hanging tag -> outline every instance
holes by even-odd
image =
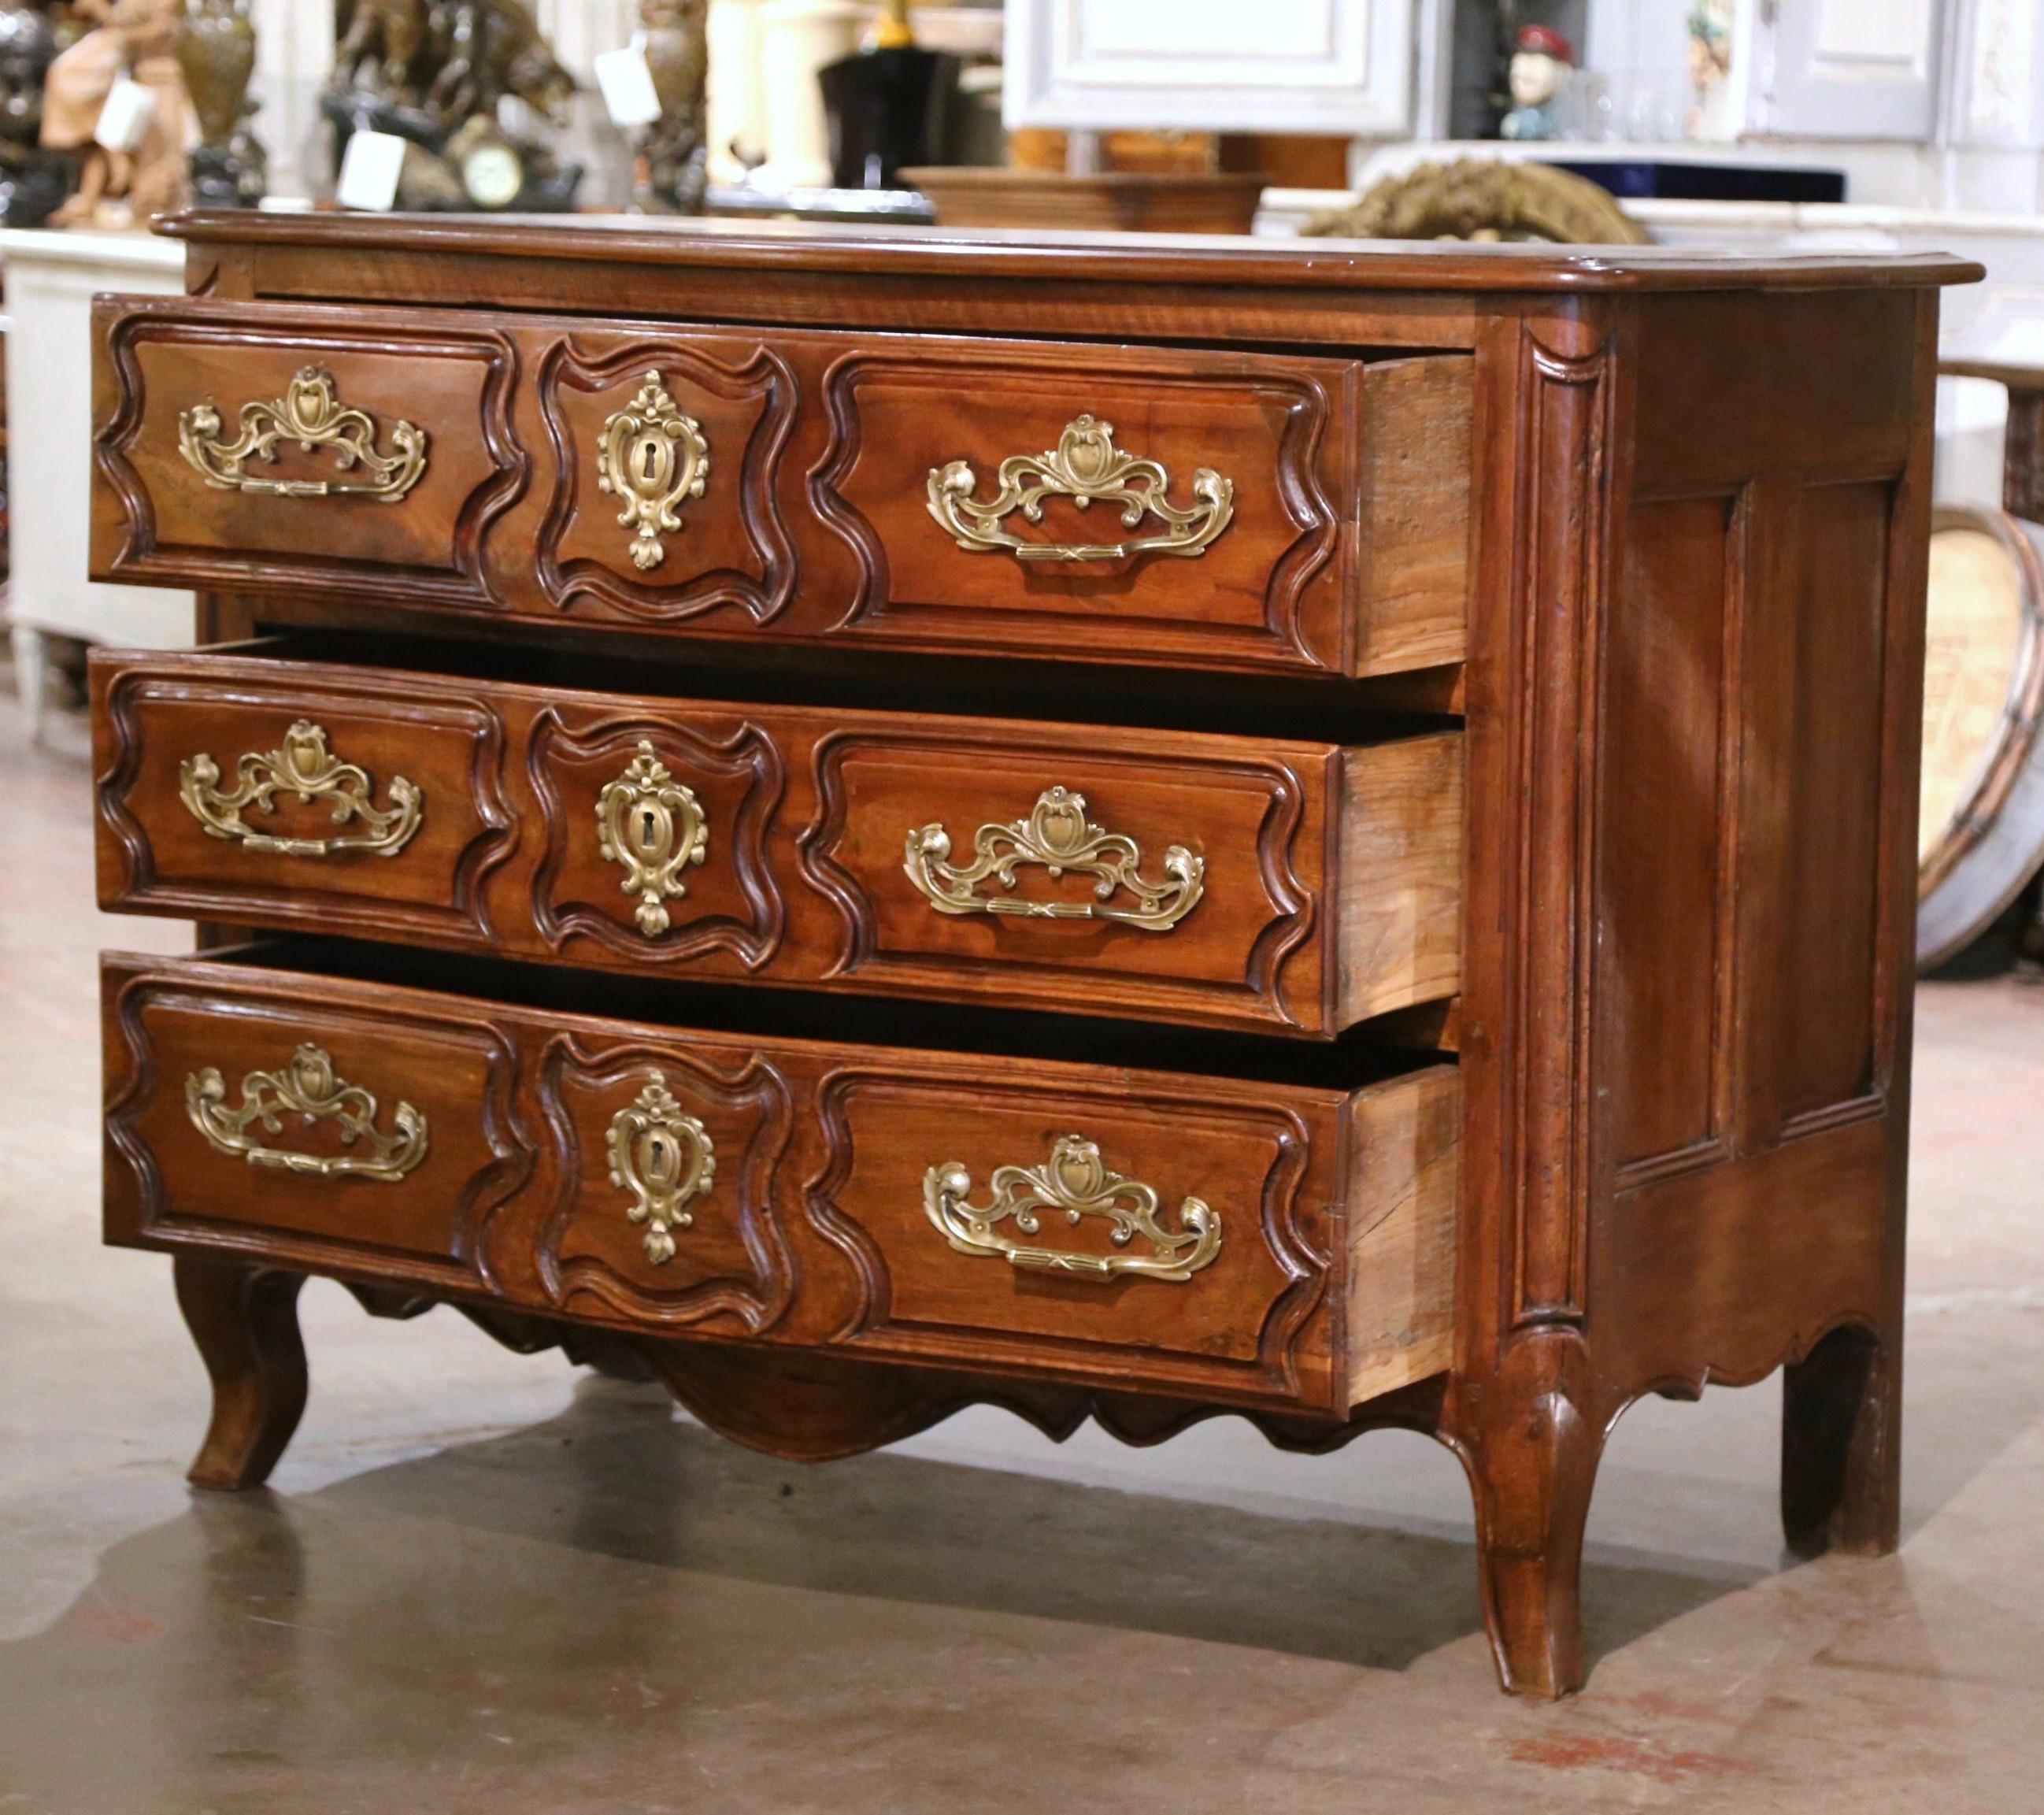
[[[395,205],[408,141],[400,136],[359,130],[349,137],[336,190],[336,201],[343,207],[367,211],[390,212]]]
[[[102,148],[117,153],[132,153],[140,148],[157,106],[157,92],[124,75],[117,78],[109,92],[95,128],[94,141]]]
[[[653,76],[643,48],[636,43],[623,48],[598,56],[593,60],[593,67],[608,113],[615,125],[627,129],[644,126],[659,120],[662,110]]]

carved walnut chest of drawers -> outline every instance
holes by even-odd
[[[1597,1454],[1628,1402],[1787,1371],[1782,1509],[1793,1545],[1879,1551],[1895,1540],[1916,739],[1937,287],[1972,274],[1951,260],[1745,263],[1642,252],[870,236],[784,230],[193,216],[189,299],[104,299],[98,312],[96,575],[200,591],[204,649],[94,660],[101,900],[202,923],[202,956],[106,962],[107,1238],[165,1252],[216,1394],[197,1483],[259,1482],[291,1435],[306,1389],[292,1302],[305,1275],[332,1275],[384,1316],[451,1303],[503,1341],[657,1377],[711,1427],[786,1458],[842,1456],[990,1400],[1062,1436],[1088,1417],[1139,1444],[1226,1411],[1313,1451],[1395,1424],[1450,1444],[1473,1483],[1486,1617],[1507,1686],[1554,1694],[1579,1682],[1578,1559]]]

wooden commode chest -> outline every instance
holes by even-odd
[[[1938,286],[1975,274],[1948,260],[1704,260],[1661,252],[946,236],[283,215],[185,217],[189,299],[103,298],[97,321],[95,576],[197,590],[205,648],[94,660],[101,902],[202,923],[202,956],[106,961],[107,1239],[166,1251],[216,1398],[195,1482],[241,1488],[266,1477],[305,1402],[293,1300],[306,1275],[336,1277],[378,1315],[451,1303],[503,1341],[657,1377],[710,1427],[791,1459],[847,1455],[993,1401],[1061,1437],[1089,1417],[1139,1444],[1225,1412],[1311,1451],[1393,1424],[1450,1444],[1473,1482],[1485,1612],[1505,1685],[1552,1695],[1580,1682],[1579,1554],[1603,1437],[1633,1399],[1787,1372],[1782,1509],[1793,1546],[1879,1551],[1895,1543],[1916,756]]]

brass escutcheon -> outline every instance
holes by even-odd
[[[679,533],[683,527],[678,509],[685,502],[704,497],[710,468],[710,448],[698,421],[682,412],[667,390],[659,370],[646,372],[640,389],[627,408],[608,417],[599,439],[599,490],[624,501],[618,525],[636,532],[629,549],[634,565],[643,572],[660,566],[667,553],[661,534]]]
[[[634,1201],[627,1213],[632,1223],[647,1225],[643,1246],[654,1265],[667,1264],[678,1252],[674,1233],[692,1227],[694,1217],[685,1206],[710,1189],[717,1173],[714,1144],[702,1122],[682,1110],[668,1089],[664,1074],[656,1071],[635,1102],[614,1117],[607,1135],[611,1182],[632,1193]]]

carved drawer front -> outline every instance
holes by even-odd
[[[1451,1332],[1459,1100],[1457,1071],[1441,1065],[1352,1090],[981,1053],[948,1054],[638,1025],[353,979],[268,970],[258,962],[111,957],[105,967],[108,1239],[135,1245],[261,1252],[279,1264],[381,1279],[649,1334],[751,1338],[997,1372],[1017,1367],[1104,1386],[1338,1412],[1445,1368]]]
[[[99,665],[102,690],[96,709],[102,859],[110,895],[141,894],[158,912],[232,911],[255,924],[486,941],[483,883],[513,848],[512,818],[502,790],[503,725],[484,699],[451,689],[422,698],[398,686],[329,667],[313,675],[244,662],[218,673],[186,657],[151,672]]]
[[[1473,360],[1458,353],[1358,360],[726,326],[331,304],[110,298],[96,307],[94,578],[284,595],[308,586],[389,606],[513,614],[553,630],[585,623],[990,656],[1370,675],[1458,663],[1465,653],[1469,564]]]
[[[1453,994],[1458,984],[1462,744],[1449,733],[1350,750],[1246,740],[1035,727],[923,729],[901,723],[879,734],[846,730],[818,746],[819,820],[805,850],[811,875],[841,902],[851,932],[840,972],[855,986],[1028,1002],[1033,1006],[1258,1024],[1324,1035],[1378,1013]]]
[[[1374,1016],[1454,995],[1460,978],[1462,742],[1448,732],[1362,747],[823,709],[700,703],[407,674],[224,652],[94,656],[101,896],[107,908],[444,944],[607,969],[1327,1036]]]
[[[1178,660],[1372,674],[1461,659],[1466,613],[1470,361],[1448,356],[1381,363],[1063,346],[921,341],[850,352],[833,363],[825,384],[834,450],[816,480],[820,507],[858,555],[858,594],[843,632],[948,647],[1128,661]]]
[[[509,413],[516,360],[511,343],[481,323],[398,310],[113,301],[96,305],[98,477],[93,566],[103,577],[183,584],[323,582],[425,602],[471,595],[481,585],[479,549],[488,527],[523,488],[527,461],[513,437]]]
[[[397,1270],[417,1282],[477,1290],[484,1282],[478,1238],[486,1216],[521,1185],[532,1164],[529,1145],[514,1123],[510,1051],[502,1035],[452,1006],[415,998],[401,1006],[328,1001],[288,984],[254,987],[225,967],[187,964],[155,976],[124,975],[116,959],[108,977],[108,1224],[113,1238],[268,1252],[346,1271]]]
[[[1458,1101],[1452,1070],[1439,1069],[1341,1099],[1314,1093],[1231,1087],[1193,1078],[1132,1082],[1061,1067],[1020,1077],[961,1063],[953,1080],[849,1067],[826,1082],[820,1105],[832,1164],[809,1192],[811,1216],[858,1263],[865,1290],[840,1338],[852,1347],[926,1358],[1122,1371],[1199,1391],[1249,1390],[1339,1409],[1446,1366]]]

